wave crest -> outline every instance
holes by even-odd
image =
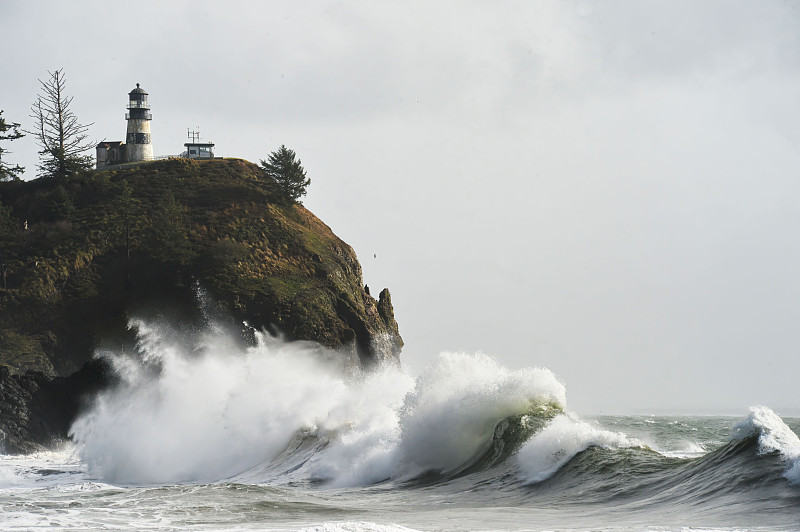
[[[629,437],[622,433],[603,430],[577,418],[574,414],[568,413],[556,417],[540,431],[533,435],[520,449],[518,455],[520,473],[526,483],[537,483],[549,478],[579,453],[591,447],[614,448],[647,447],[642,441]]]
[[[758,437],[759,454],[766,454],[774,452],[779,453],[787,465],[784,475],[792,484],[800,484],[800,439],[783,421],[780,417],[769,408],[764,406],[756,406],[750,408],[749,416],[734,427],[731,441],[738,442],[754,437]]]
[[[564,387],[548,369],[533,368],[511,371],[499,365],[494,358],[482,354],[470,355],[455,353],[444,353],[417,381],[415,389],[407,398],[401,412],[402,442],[400,459],[407,474],[417,474],[430,471],[450,473],[468,464],[488,449],[498,423],[506,418],[528,414],[545,415],[552,410],[562,411],[566,403]]]
[[[498,364],[492,357],[482,354],[442,353],[419,377],[393,416],[386,416],[383,426],[355,427],[336,438],[325,451],[313,459],[314,476],[327,479],[337,486],[363,485],[391,478],[409,481],[424,474],[448,475],[463,470],[478,461],[495,443],[496,429],[505,419],[526,416],[550,417],[564,408],[565,388],[548,369],[533,368],[511,371]]]

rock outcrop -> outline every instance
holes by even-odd
[[[113,374],[105,361],[97,359],[89,362],[79,371],[68,377],[50,377],[40,372],[30,371],[23,375],[13,374],[7,366],[0,365],[0,453],[21,454],[38,451],[50,446],[65,438],[71,423],[92,395],[115,380]]]
[[[290,340],[311,340],[358,359],[365,366],[381,361],[397,362],[402,343],[387,289],[376,300],[365,291],[361,268],[353,250],[302,205],[282,202],[274,184],[254,165],[241,159],[203,161],[171,160],[147,163],[123,170],[95,172],[60,183],[42,181],[0,183],[0,368],[0,399],[5,407],[0,413],[0,429],[5,433],[7,449],[26,450],[25,442],[46,442],[49,437],[63,435],[84,394],[105,382],[104,372],[85,370],[97,348],[135,349],[135,339],[126,326],[130,317],[157,317],[178,322],[183,327],[202,327],[210,317],[282,334]],[[72,408],[48,414],[46,403],[57,388]],[[63,379],[75,378],[82,369],[90,376],[65,388]]]

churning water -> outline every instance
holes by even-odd
[[[797,419],[782,419],[767,407],[754,407],[740,419],[705,417],[602,417],[582,420],[567,410],[565,389],[547,369],[506,370],[488,355],[443,354],[416,380],[394,366],[363,373],[342,364],[336,354],[306,343],[286,343],[261,335],[255,347],[243,349],[218,327],[188,338],[164,325],[135,321],[141,347],[136,354],[107,354],[120,378],[118,386],[99,395],[72,427],[72,441],[50,452],[26,456],[0,456],[0,530],[60,529],[237,530],[678,530],[800,530],[800,444]]]

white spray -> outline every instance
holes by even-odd
[[[565,404],[564,388],[547,369],[508,370],[486,355],[442,354],[417,381],[393,366],[366,373],[353,373],[336,364],[337,355],[306,343],[285,343],[257,334],[257,346],[243,349],[217,329],[190,341],[166,327],[136,320],[140,354],[110,357],[123,382],[115,389],[102,393],[89,411],[77,420],[70,431],[92,474],[112,483],[137,484],[220,481],[250,471],[263,471],[268,478],[268,465],[299,434],[310,434],[331,442],[297,470],[306,479],[325,479],[336,485],[361,485],[392,478],[413,476],[425,471],[449,472],[463,465],[488,445],[497,422],[509,416],[527,414],[535,404]]]
[[[800,484],[800,439],[783,421],[780,417],[767,407],[763,406],[751,407],[748,418],[737,424],[733,429],[732,441],[740,441],[746,438],[758,435],[759,453],[764,454],[774,452],[778,452],[787,464],[784,476],[792,484]]]

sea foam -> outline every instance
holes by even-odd
[[[395,524],[381,524],[369,522],[327,522],[320,525],[310,527],[302,529],[302,532],[417,532],[416,530]]]

